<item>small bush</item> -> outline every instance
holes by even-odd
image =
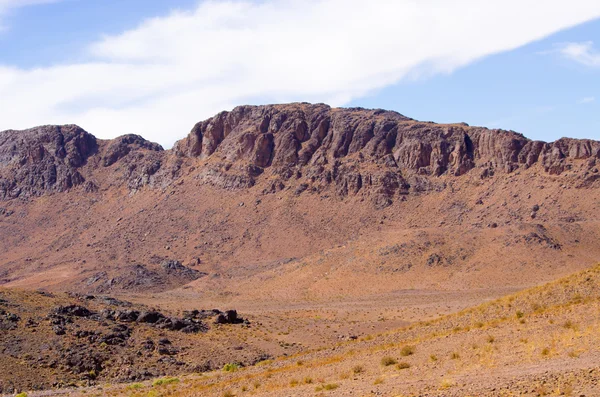
[[[293,380],[290,380],[290,386],[293,387],[297,386],[299,383],[299,381],[295,379],[291,379]]]
[[[454,386],[455,383],[450,379],[443,379],[441,382],[440,387],[443,389],[447,389]]]
[[[495,341],[495,337],[491,335],[488,335],[487,338],[487,342],[490,343],[494,343]]]
[[[261,385],[262,384],[258,381],[256,381],[253,383],[253,387],[256,389],[258,389]]]
[[[550,354],[550,350],[548,348],[544,348],[543,350],[542,348],[541,354],[544,356],[548,356]]]
[[[519,319],[523,318],[524,317],[524,313],[521,311],[517,311],[516,313],[516,317]]]
[[[430,356],[430,360],[435,362],[436,360],[437,362],[438,358],[436,355],[432,354]]]
[[[303,381],[306,384],[311,384],[313,383],[313,379],[310,377],[305,377]]]
[[[572,321],[568,320],[569,321],[566,321],[563,325],[564,328],[569,329],[573,329],[575,327]]]
[[[414,346],[409,346],[407,345],[402,348],[400,352],[401,356],[406,357],[414,354],[415,350]]]
[[[130,385],[129,384],[128,389],[130,389],[134,390],[139,389],[144,387],[144,385],[140,383],[135,383]]]
[[[25,397],[29,396],[26,394],[28,393],[23,392],[16,394],[16,396],[14,397]]]
[[[326,391],[334,390],[338,388],[340,386],[337,384],[322,384],[324,385],[317,386],[315,389],[317,392],[325,390]]]
[[[222,397],[235,397],[235,395],[230,391],[225,391],[222,395]]]
[[[569,350],[568,356],[572,358],[577,358],[579,357],[579,353],[577,351],[571,350],[570,352]]]
[[[224,365],[223,370],[223,371],[228,372],[234,372],[238,370],[239,369],[239,365],[235,363],[228,363]]]
[[[396,369],[401,370],[410,368],[410,364],[406,362],[401,362],[396,365]]]
[[[397,360],[395,358],[388,356],[381,358],[381,365],[386,366],[397,364]]]
[[[460,357],[460,356],[458,352],[452,352],[450,358],[454,360],[461,358]]]
[[[360,365],[356,365],[352,368],[352,372],[355,374],[360,374],[365,372],[365,370],[364,366]]]
[[[166,385],[175,383],[179,383],[181,381],[177,378],[164,378],[160,379],[157,379],[152,383],[153,387],[163,386]]]
[[[374,385],[382,384],[385,381],[381,378],[377,378],[376,380],[375,378]]]

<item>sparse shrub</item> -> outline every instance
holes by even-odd
[[[484,323],[482,322],[477,322],[475,325],[476,328],[482,328],[484,325]]]
[[[135,383],[130,385],[129,384],[128,389],[130,389],[134,390],[139,389],[144,387],[144,385],[140,383]]]
[[[458,352],[452,352],[450,358],[454,360],[461,358],[460,357],[460,356]]]
[[[255,381],[253,384],[253,387],[256,389],[260,388],[261,384],[259,381]]]
[[[238,370],[239,369],[239,365],[236,363],[228,363],[224,365],[223,370],[223,371],[228,372],[234,372]]]
[[[548,390],[547,390],[546,386],[542,385],[539,385],[535,390],[538,396],[544,396],[548,394]]]
[[[447,389],[454,386],[455,383],[450,379],[446,378],[442,380],[440,386],[443,389]]]
[[[25,397],[29,396],[26,394],[28,393],[23,392],[16,394],[16,396],[14,397]]]
[[[569,320],[567,321],[563,324],[563,326],[564,328],[569,329],[573,329],[575,328],[575,324],[571,321]]]
[[[407,345],[402,348],[400,352],[401,356],[406,357],[414,354],[415,350],[414,346],[411,346]]]
[[[365,370],[364,366],[360,365],[355,365],[352,369],[353,373],[356,374],[360,374],[365,372]]]
[[[430,360],[435,362],[436,360],[437,362],[438,358],[435,354],[431,354],[430,356]]]
[[[569,350],[568,356],[572,358],[577,358],[579,357],[579,353],[577,351],[573,350],[571,350],[570,352]]]
[[[523,318],[524,317],[524,313],[521,311],[517,311],[516,313],[516,317],[519,319]]]
[[[305,377],[303,381],[306,384],[311,384],[313,383],[313,379],[310,377]]]
[[[157,379],[152,383],[153,387],[156,387],[180,382],[181,381],[177,378],[171,377],[173,378],[167,378]]]
[[[486,340],[487,340],[488,343],[494,343],[495,341],[495,337],[492,335],[488,335]]]
[[[244,392],[248,391],[248,387],[245,385],[241,387],[241,391]]]
[[[229,391],[225,391],[224,393],[223,391],[222,397],[234,397],[236,396],[232,393],[234,392]]]
[[[304,363],[302,360],[299,360],[299,362],[298,360],[296,364],[299,366],[302,366]]]
[[[290,380],[290,386],[293,387],[297,386],[299,384],[298,380],[294,379]]]
[[[548,348],[544,348],[543,350],[542,348],[541,354],[544,356],[548,356],[550,354],[550,350]]]
[[[382,378],[378,377],[380,378],[375,379],[374,384],[375,385],[382,384],[384,382],[383,378]]]
[[[315,390],[317,392],[325,390],[325,391],[329,391],[337,389],[339,386],[339,385],[334,383],[332,384],[324,384],[316,387]]]
[[[401,370],[410,368],[410,364],[406,362],[401,362],[396,365],[396,369]]]
[[[388,356],[381,358],[381,365],[386,366],[397,364],[397,360],[395,358]]]

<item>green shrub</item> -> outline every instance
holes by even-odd
[[[167,378],[157,379],[152,383],[153,387],[155,387],[167,385],[177,383],[178,383],[181,381],[177,378],[173,378]]]
[[[23,392],[19,393],[14,397],[26,397],[28,396],[27,393]]]
[[[224,365],[223,370],[223,371],[228,372],[234,372],[238,370],[239,369],[239,365],[236,363],[228,363]]]

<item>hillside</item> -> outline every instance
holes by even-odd
[[[533,142],[514,132],[475,127],[417,122],[392,111],[356,109],[333,109],[323,105],[291,104],[253,107],[245,105],[197,124],[188,137],[168,151],[133,134],[108,141],[99,140],[77,126],[50,126],[0,133],[0,253],[0,284],[11,287],[110,293],[171,290],[192,281],[206,291],[243,287],[235,285],[237,275],[259,277],[263,272],[276,271],[282,277],[290,263],[301,264],[303,259],[320,261],[319,255],[343,255],[348,263],[345,270],[391,273],[418,280],[428,264],[440,269],[446,281],[447,270],[458,271],[498,267],[539,269],[539,273],[522,280],[522,285],[593,263],[598,257],[597,247],[588,243],[597,237],[600,142],[564,139],[553,143]],[[389,254],[355,262],[350,252],[340,253],[340,246],[360,250],[361,243],[370,246],[374,240]],[[477,252],[478,240],[492,239],[510,252],[497,259],[503,262],[488,264],[489,252]],[[474,237],[467,247],[453,246],[439,236],[460,236],[466,233]],[[159,265],[166,260],[178,261],[184,266],[167,272]],[[543,257],[542,261],[530,260],[532,250]]]
[[[431,321],[417,323],[402,329],[345,342],[231,371],[221,370],[197,376],[177,377],[177,382],[166,386],[148,383],[110,388],[107,392],[111,395],[143,396],[150,391],[155,395],[186,396],[219,396],[344,395],[449,396],[482,395],[489,396],[597,395],[600,380],[599,349],[600,265],[539,287],[530,289]]]

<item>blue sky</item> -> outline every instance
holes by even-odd
[[[600,5],[597,1],[575,0],[569,2],[549,0],[541,11],[538,2],[526,0],[489,1],[486,5],[469,0],[416,2],[401,0],[392,5],[385,1],[331,0],[213,1],[175,0],[0,0],[0,130],[53,123],[76,123],[99,137],[112,137],[126,133],[138,133],[167,147],[187,133],[195,122],[239,104],[296,101],[325,102],[335,106],[358,106],[392,109],[416,119],[443,122],[465,121],[469,124],[516,130],[531,138],[549,141],[565,136],[600,139]]]

